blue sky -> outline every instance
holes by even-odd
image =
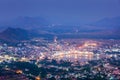
[[[120,0],[0,0],[0,21],[13,19],[14,18],[21,16],[25,16],[38,17],[36,16],[42,17],[53,23],[68,24],[80,24],[93,22],[106,17],[115,17],[120,16]]]

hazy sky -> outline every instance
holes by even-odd
[[[120,0],[0,0],[0,21],[4,20],[8,20],[19,16],[39,16],[45,18],[53,23],[60,23],[69,24],[71,23],[76,24],[92,22],[103,18],[106,17],[113,17],[120,16]]]

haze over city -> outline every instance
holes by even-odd
[[[120,80],[120,0],[0,0],[0,80]]]

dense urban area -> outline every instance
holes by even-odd
[[[23,41],[13,46],[9,45],[5,43],[4,44],[0,43],[0,80],[120,80],[120,40],[108,39],[58,39],[56,35],[53,40],[46,40],[41,38],[37,38]]]
[[[0,80],[120,80],[120,0],[0,0]]]

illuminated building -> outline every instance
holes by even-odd
[[[55,36],[54,39],[54,43],[57,43],[57,36]]]
[[[38,76],[34,78],[36,79],[34,80],[41,80],[39,76]]]
[[[18,74],[22,74],[23,73],[22,70],[16,70],[17,75]]]

